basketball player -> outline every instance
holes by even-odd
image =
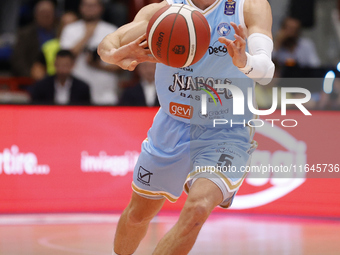
[[[271,30],[272,20],[271,10],[267,0],[168,0],[160,3],[148,5],[139,11],[134,20],[106,37],[99,46],[98,53],[105,62],[118,65],[124,69],[132,71],[140,63],[146,61],[156,62],[147,46],[145,33],[149,20],[157,10],[169,4],[183,3],[199,10],[206,18],[211,28],[211,48],[199,62],[187,68],[174,68],[157,63],[155,82],[161,107],[148,134],[148,138],[142,144],[142,151],[135,168],[132,185],[133,193],[130,203],[122,214],[118,224],[114,242],[113,253],[122,255],[133,254],[146,233],[149,223],[162,207],[165,199],[175,202],[184,190],[189,194],[176,224],[160,241],[154,251],[153,255],[180,255],[189,253],[203,224],[216,206],[227,208],[231,205],[232,201],[244,178],[244,173],[196,171],[209,166],[233,166],[238,169],[249,164],[250,158],[257,145],[253,140],[254,131],[248,126],[243,124],[254,117],[246,106],[244,115],[232,115],[232,97],[227,90],[218,92],[223,98],[223,106],[208,102],[208,116],[203,116],[200,111],[200,96],[205,85],[220,83],[232,84],[241,89],[246,98],[248,88],[254,86],[255,81],[264,85],[271,81],[274,71],[274,65],[271,60],[273,46]],[[216,114],[216,118],[231,119],[238,125],[216,128],[212,127],[211,113]],[[227,53],[222,47],[227,47]]]

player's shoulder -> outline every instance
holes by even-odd
[[[264,12],[264,8],[268,8],[270,6],[268,0],[245,0],[244,5],[244,10],[250,12],[257,11],[257,10],[261,11],[262,9]]]
[[[249,22],[249,19],[255,21],[260,17],[262,19],[270,19],[271,15],[271,8],[269,3],[268,0],[245,0],[244,5],[244,14],[245,20],[248,20]]]
[[[245,4],[257,5],[258,4],[269,4],[268,0],[244,0],[245,2]]]

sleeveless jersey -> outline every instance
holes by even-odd
[[[254,94],[254,82],[234,66],[231,58],[223,44],[218,41],[218,37],[225,37],[231,40],[235,40],[234,36],[235,32],[229,22],[243,25],[246,30],[243,15],[243,5],[245,0],[217,0],[204,11],[200,10],[193,4],[191,0],[167,0],[169,4],[185,4],[195,8],[203,14],[209,23],[211,31],[211,39],[209,48],[201,60],[190,66],[183,68],[174,68],[158,63],[156,68],[155,79],[156,88],[161,107],[166,113],[175,119],[184,122],[209,127],[213,126],[214,119],[221,119],[237,123],[245,123],[254,118],[253,114],[248,110],[248,88],[252,88]],[[244,113],[233,114],[233,96],[230,90],[223,88],[216,89],[216,84],[230,84],[236,86],[243,92],[244,100]],[[202,102],[206,102],[206,106],[205,115],[202,114],[203,106]],[[230,128],[230,125],[221,125],[225,128]]]

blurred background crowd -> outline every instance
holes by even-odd
[[[138,10],[147,4],[160,1],[155,0],[7,0],[0,0],[0,104],[46,104],[69,105],[111,105],[134,106],[159,106],[154,83],[155,64],[149,63],[140,64],[134,72],[123,71],[119,67],[102,62],[97,53],[97,46],[106,35],[113,32],[119,27],[132,20]],[[269,0],[273,13],[274,61],[276,65],[275,79],[267,86],[256,86],[257,101],[259,108],[266,109],[272,106],[272,87],[304,87],[312,93],[312,99],[305,106],[310,109],[331,110],[340,110],[340,0]],[[290,97],[300,97],[300,94],[291,94]]]

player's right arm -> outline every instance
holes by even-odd
[[[268,0],[246,0],[244,3],[244,19],[249,35],[246,43],[246,33],[242,25],[237,26],[234,22],[230,22],[235,31],[235,40],[233,41],[221,36],[218,40],[226,45],[229,55],[233,58],[233,62],[236,67],[247,76],[260,84],[265,85],[269,83],[273,78],[275,67],[271,58],[273,47],[272,34],[271,30],[272,26],[272,12]],[[246,53],[246,46],[248,42],[249,53]]]
[[[125,25],[116,30],[115,32],[106,36],[98,46],[98,53],[102,60],[110,64],[114,64],[119,66],[123,69],[132,71],[139,63],[148,61],[153,62],[157,62],[147,47],[146,36],[146,30],[150,19],[158,10],[167,5],[167,1],[162,1],[164,2],[151,4],[146,6],[139,11],[132,22]]]

